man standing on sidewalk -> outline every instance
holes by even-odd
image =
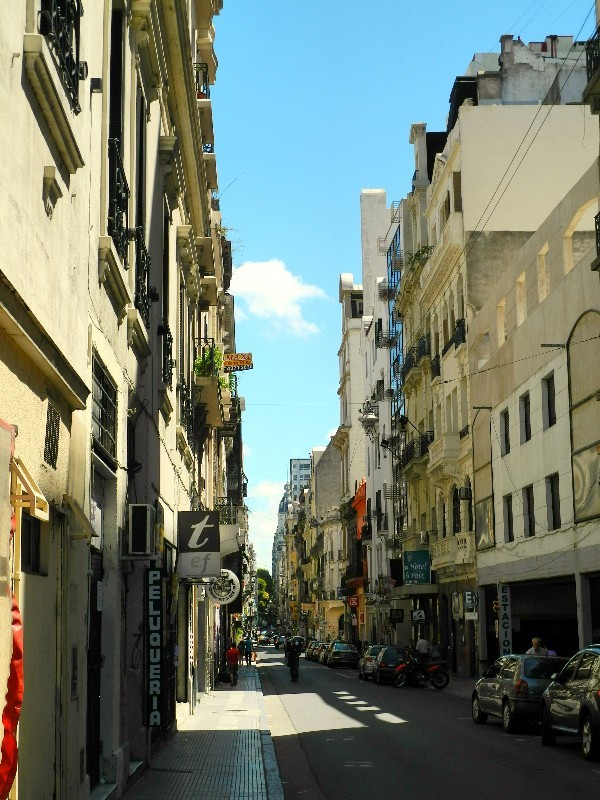
[[[239,651],[232,642],[229,649],[226,652],[225,657],[226,655],[227,670],[233,687],[237,684],[238,674],[238,667]]]

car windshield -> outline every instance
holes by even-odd
[[[337,651],[352,652],[357,652],[356,648],[354,645],[348,644],[337,644],[333,647]]]
[[[529,678],[550,679],[552,674],[560,672],[566,661],[564,658],[527,658],[524,662],[523,673],[525,678]]]

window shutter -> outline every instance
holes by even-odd
[[[557,472],[550,477],[550,484],[552,508],[552,517],[553,529],[561,528],[560,506],[559,483],[559,476]]]
[[[546,382],[547,386],[547,399],[548,421],[548,425],[551,426],[556,423],[555,392],[555,385],[554,376],[553,374],[548,377]]]
[[[123,12],[119,10],[113,10],[111,20],[110,82],[109,109],[109,137],[120,141],[120,151],[122,155],[123,135],[123,115],[122,98],[123,76]]]

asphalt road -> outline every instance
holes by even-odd
[[[351,669],[330,669],[301,658],[299,682],[292,683],[281,651],[261,647],[258,661],[268,721],[271,730],[286,800],[344,800],[406,797],[415,800],[504,800],[515,797],[575,799],[600,796],[600,764],[585,763],[575,740],[559,739],[557,747],[542,747],[538,731],[528,729],[513,735],[504,734],[499,720],[489,720],[485,726],[475,726],[470,717],[470,702],[447,692],[376,685],[358,680],[357,672]]]

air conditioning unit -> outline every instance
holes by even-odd
[[[420,540],[421,544],[428,544],[429,542],[429,532],[427,531],[421,531],[420,536]]]
[[[129,519],[126,556],[130,558],[150,558],[155,556],[156,552],[155,529],[155,509],[153,505],[147,504],[129,504]]]

